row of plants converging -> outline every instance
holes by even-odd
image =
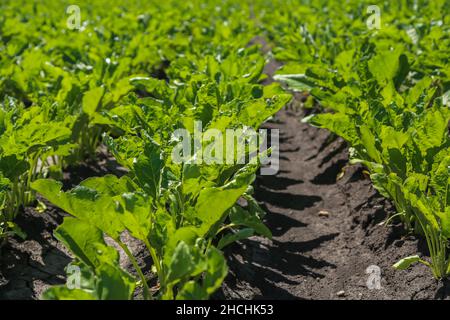
[[[420,262],[430,267],[434,277],[439,279],[450,275],[450,262],[448,250],[450,234],[450,151],[449,123],[450,119],[450,19],[448,2],[439,1],[406,1],[384,2],[379,8],[380,28],[369,28],[371,17],[367,10],[371,3],[364,1],[349,1],[345,3],[316,1],[298,11],[296,1],[274,2],[282,10],[272,11],[268,9],[263,24],[270,27],[267,35],[274,43],[275,57],[285,63],[276,78],[293,90],[311,92],[310,103],[317,100],[323,108],[322,112],[306,117],[303,121],[331,131],[345,139],[350,144],[350,163],[361,163],[369,170],[371,179],[376,189],[384,196],[392,200],[397,212],[391,219],[400,219],[407,230],[426,238],[431,260],[426,260],[416,255],[404,258],[393,266],[398,269],[407,269],[412,263]]]
[[[275,78],[290,90],[311,92],[307,105],[318,101],[325,111],[304,119],[314,125],[329,129],[349,142],[352,163],[361,162],[369,169],[374,186],[395,204],[400,219],[410,231],[426,237],[430,251],[430,262],[415,256],[400,261],[395,267],[404,269],[417,260],[430,266],[435,277],[441,278],[450,273],[447,248],[450,235],[450,141],[448,132],[450,76],[448,60],[450,55],[449,17],[444,0],[388,2],[381,5],[381,30],[369,30],[366,24],[368,2],[362,1],[236,1],[151,1],[144,4],[139,1],[110,1],[80,2],[82,22],[80,29],[69,30],[65,13],[68,4],[61,1],[6,1],[1,4],[0,39],[0,240],[13,235],[27,237],[14,222],[22,207],[35,203],[37,193],[70,214],[54,234],[75,257],[70,266],[80,270],[80,287],[54,286],[42,295],[48,299],[206,299],[219,288],[227,273],[227,266],[221,250],[232,242],[257,234],[270,237],[270,232],[261,221],[264,214],[252,195],[252,185],[260,163],[205,165],[196,161],[195,151],[191,160],[181,164],[172,158],[177,140],[172,135],[178,128],[194,132],[196,123],[201,120],[203,130],[211,129],[258,128],[292,98],[278,83],[262,86],[266,58],[258,45],[252,44],[255,37],[263,35],[272,47],[274,57],[285,64]],[[64,191],[59,181],[66,167],[94,156],[102,143],[128,173],[121,177],[111,175],[89,178],[73,189]],[[152,259],[152,266],[141,266],[123,238],[124,232],[143,243]],[[136,270],[132,275],[119,265],[119,251],[126,255]],[[201,141],[206,148],[213,141]]]
[[[54,286],[42,295],[47,299],[206,299],[220,286],[227,273],[227,266],[221,250],[232,242],[257,234],[270,238],[271,234],[261,221],[264,213],[252,196],[252,183],[260,163],[205,165],[197,162],[195,152],[191,160],[181,164],[173,161],[173,149],[177,142],[171,134],[181,128],[193,132],[199,120],[205,130],[214,128],[222,132],[230,128],[258,128],[291,99],[277,84],[262,87],[264,58],[258,46],[249,45],[255,29],[246,4],[193,1],[182,3],[175,1],[147,3],[117,1],[111,11],[109,0],[80,5],[83,23],[80,31],[66,28],[65,3],[57,1],[5,1],[0,19],[0,84],[2,99],[0,111],[0,204],[1,238],[14,234],[27,237],[13,221],[22,208],[36,200],[36,192],[71,215],[56,229],[55,235],[75,257],[68,270],[79,270],[78,287]],[[64,191],[59,180],[65,168],[95,154],[99,144],[104,144],[120,165],[127,169],[127,175],[120,177],[109,175],[89,178],[73,189]],[[152,266],[141,266],[122,237],[125,232],[142,242],[152,259]],[[119,265],[119,250],[127,255],[136,272],[132,275]],[[148,284],[155,275],[157,280],[151,289]],[[237,205],[239,198],[245,199],[246,205]],[[203,150],[212,142],[203,140]]]

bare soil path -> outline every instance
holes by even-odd
[[[299,121],[304,115],[304,111],[297,111],[291,106],[281,111],[266,127],[280,129],[280,172],[275,176],[259,176],[255,188],[256,197],[267,211],[266,221],[273,234],[272,240],[256,237],[229,248],[230,275],[219,296],[230,298],[263,299],[449,299],[450,287],[445,283],[435,281],[427,268],[418,264],[406,271],[394,271],[391,266],[402,257],[414,254],[426,254],[426,247],[423,242],[405,234],[399,225],[386,227],[382,224],[389,212],[393,212],[391,205],[376,192],[361,167],[347,167],[348,154],[345,142],[332,136],[325,130],[315,128]],[[369,289],[367,285],[370,276],[375,277],[379,269],[381,289]],[[298,96],[293,104],[300,104]]]

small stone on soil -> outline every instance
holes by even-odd
[[[345,291],[343,290],[340,291],[335,294],[339,297],[344,297],[345,295]]]
[[[325,210],[320,210],[322,211],[319,211],[318,215],[322,217],[329,217],[330,213],[329,212]]]

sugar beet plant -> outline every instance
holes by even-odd
[[[434,94],[442,89],[433,84],[431,79],[424,78],[405,93],[405,99],[398,95],[395,89],[386,89],[374,81],[368,88],[368,92],[362,92],[363,101],[359,102],[357,97],[351,96],[357,101],[349,106],[355,112],[350,114],[339,110],[339,100],[334,100],[331,109],[338,110],[332,114],[315,115],[305,120],[317,126],[328,128],[346,139],[351,145],[351,163],[362,163],[371,171],[371,178],[380,193],[392,199],[398,212],[396,216],[402,220],[407,228],[425,236],[429,245],[431,260],[432,273],[438,278],[445,277],[449,271],[446,251],[449,232],[448,223],[450,210],[448,200],[449,164],[449,154],[450,140],[448,134],[448,123],[450,119],[450,110],[442,104],[442,99],[436,99]],[[399,73],[401,57],[393,53],[388,59],[394,61],[392,70],[384,69],[384,74],[374,74],[394,87],[393,78]],[[395,266],[401,267],[406,266],[405,261],[413,261],[408,259]],[[369,62],[376,61],[379,56],[375,55]],[[369,91],[382,93],[370,95]],[[366,70],[372,76],[375,71]],[[395,95],[386,97],[391,91]],[[386,80],[386,74],[392,78]]]
[[[257,233],[270,237],[270,233],[261,222],[262,212],[251,196],[251,186],[258,164],[240,165],[177,164],[171,160],[173,130],[184,128],[191,130],[198,120],[206,127],[221,130],[242,126],[257,128],[290,98],[275,86],[264,88],[258,84],[265,61],[256,47],[246,48],[253,36],[249,7],[244,3],[205,4],[199,1],[180,3],[176,1],[147,3],[117,1],[112,11],[110,2],[80,3],[81,24],[73,30],[67,26],[66,6],[63,2],[33,1],[4,1],[1,6],[0,27],[0,90],[2,102],[0,112],[0,239],[15,233],[24,236],[13,220],[23,207],[35,199],[30,184],[45,197],[71,214],[54,233],[77,258],[72,265],[80,268],[82,277],[81,288],[54,287],[45,294],[45,298],[100,299],[131,298],[137,284],[146,298],[205,298],[218,288],[226,274],[226,265],[220,250],[230,243]],[[62,169],[87,157],[95,157],[95,152],[102,139],[129,173],[124,177],[109,176],[89,179],[73,190],[63,192],[57,180],[36,180],[42,178],[59,178]],[[120,237],[125,231],[145,245],[154,265],[147,268],[137,265],[136,258]],[[119,267],[118,252],[105,237],[114,241],[136,268],[132,276]],[[156,287],[150,290],[148,276],[157,275]],[[236,206],[239,197],[246,199],[247,207]]]
[[[450,272],[450,263],[448,251],[450,208],[450,141],[448,129],[450,114],[448,99],[450,87],[449,60],[449,46],[448,9],[443,1],[424,2],[412,9],[407,2],[399,5],[387,4],[382,8],[384,21],[390,21],[379,30],[369,30],[362,19],[352,19],[348,12],[355,13],[354,7],[359,8],[359,15],[364,17],[367,4],[349,4],[348,7],[331,4],[335,16],[332,24],[321,19],[327,17],[319,15],[309,15],[319,20],[316,25],[327,24],[328,28],[303,29],[301,33],[289,33],[283,38],[277,32],[288,29],[290,21],[282,20],[269,33],[286,51],[280,50],[278,56],[288,62],[279,72],[277,79],[285,83],[293,90],[307,90],[329,112],[312,115],[303,120],[317,126],[328,129],[350,142],[350,163],[361,163],[369,169],[374,186],[385,196],[392,199],[398,213],[389,219],[400,218],[407,229],[425,237],[428,245],[431,261],[426,261],[418,256],[406,257],[393,266],[398,269],[405,269],[417,261],[429,265],[435,278],[445,278]],[[329,41],[331,34],[338,35],[334,42]],[[291,44],[295,37],[302,46]],[[330,47],[336,40],[339,45]],[[421,16],[420,21],[413,14]]]
[[[264,78],[262,73],[265,62],[257,46],[247,46],[253,35],[243,32],[252,22],[242,23],[241,15],[249,13],[234,5],[226,6],[211,20],[208,6],[200,5],[187,17],[183,10],[171,11],[175,20],[162,25],[160,56],[154,63],[154,69],[138,62],[147,51],[146,44],[149,39],[139,34],[123,43],[131,47],[139,40],[139,52],[130,51],[136,61],[116,57],[106,64],[100,60],[92,71],[85,70],[71,75],[59,69],[56,74],[64,80],[58,92],[56,105],[62,110],[74,110],[74,120],[70,121],[71,141],[81,149],[93,152],[101,134],[109,150],[128,172],[124,177],[109,176],[90,178],[68,192],[61,190],[61,183],[51,179],[36,180],[32,185],[34,190],[71,215],[55,232],[55,236],[71,251],[75,258],[68,270],[79,270],[80,284],[74,288],[63,286],[50,288],[43,296],[48,299],[129,299],[138,296],[147,299],[204,299],[213,293],[221,284],[228,271],[221,249],[233,242],[257,234],[270,237],[270,231],[260,222],[264,214],[252,196],[252,184],[260,160],[246,164],[237,161],[238,151],[231,147],[233,163],[206,164],[198,161],[201,156],[197,149],[182,164],[173,160],[174,148],[178,142],[173,134],[178,128],[193,133],[201,122],[200,133],[214,128],[225,136],[226,129],[256,129],[291,99],[276,85],[264,87],[258,83]],[[140,265],[123,237],[126,232],[146,247],[152,262],[147,266]],[[127,255],[136,273],[130,274],[119,265],[120,253]],[[198,143],[206,150],[219,141],[193,138],[191,145]],[[161,24],[154,25],[143,15],[138,26],[149,32]],[[122,82],[110,70],[120,70],[128,74]],[[180,35],[198,33],[194,41],[186,42]],[[78,39],[74,34],[74,43],[93,43],[88,39]],[[85,65],[93,65],[92,57],[87,55]],[[171,63],[158,71],[165,59]],[[83,92],[81,100],[71,91]],[[243,199],[246,205],[237,205],[237,199]],[[133,34],[129,26],[125,38]],[[246,149],[247,157],[254,150]],[[197,7],[196,2],[188,5]]]
[[[70,137],[70,117],[65,121],[52,121],[52,112],[51,107],[34,107],[25,109],[20,103],[12,98],[8,98],[0,106],[0,241],[9,235],[14,234],[25,237],[23,233],[13,221],[23,207],[31,203],[34,199],[34,195],[31,189],[31,182],[38,178],[60,175],[62,168],[61,157],[69,154],[71,146],[68,142]]]
[[[205,165],[195,160],[198,155],[194,151],[191,161],[179,164],[172,160],[174,141],[171,133],[180,128],[192,131],[195,121],[199,121],[207,128],[222,131],[226,128],[244,126],[257,128],[291,98],[275,85],[264,88],[257,84],[262,72],[258,56],[250,51],[230,55],[220,63],[212,56],[197,59],[196,63],[207,65],[206,72],[200,74],[196,65],[184,78],[176,78],[178,85],[174,86],[153,78],[138,78],[131,81],[149,96],[143,98],[131,97],[132,103],[115,108],[103,114],[104,121],[125,133],[116,139],[106,135],[105,142],[120,164],[129,169],[129,174],[121,178],[110,176],[88,179],[72,191],[62,192],[60,183],[50,180],[38,180],[33,185],[34,189],[75,218],[66,218],[55,234],[77,257],[76,263],[82,270],[84,288],[70,291],[66,286],[52,288],[44,294],[46,298],[67,298],[128,299],[133,296],[136,280],[118,266],[118,251],[104,242],[104,235],[112,238],[131,260],[139,276],[144,298],[185,299],[205,299],[219,287],[227,272],[226,264],[220,249],[233,242],[257,233],[270,238],[270,232],[261,222],[263,213],[251,195],[252,185],[258,164]],[[121,234],[126,231],[145,245],[152,259],[153,270],[157,276],[157,288],[148,288],[148,280],[129,248],[121,239]],[[229,70],[227,66],[240,64],[245,62],[251,66]],[[248,202],[245,207],[235,204],[241,196]],[[205,148],[215,141],[201,140]],[[243,56],[255,58],[239,60]],[[242,78],[242,73],[250,75]]]

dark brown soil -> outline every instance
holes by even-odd
[[[416,265],[405,271],[395,271],[391,266],[401,258],[415,254],[423,255],[427,253],[425,244],[414,237],[406,235],[400,225],[386,226],[382,225],[388,213],[393,213],[393,207],[377,193],[360,166],[347,167],[347,147],[345,142],[324,130],[300,123],[299,119],[303,117],[304,112],[296,112],[294,106],[281,111],[267,127],[280,129],[280,171],[277,176],[258,176],[256,187],[256,197],[267,211],[266,221],[273,234],[273,240],[256,237],[232,246],[228,251],[230,273],[218,297],[237,299],[437,299],[449,299],[450,288],[448,284],[434,280],[430,271],[424,265]],[[378,266],[381,271],[381,289],[369,289],[366,283],[371,275],[365,272],[369,266]]]
[[[62,222],[61,211],[49,205],[45,213],[41,214],[32,208],[26,208],[24,213],[19,216],[16,222],[24,230],[28,238],[24,241],[14,238],[9,239],[8,243],[2,248],[0,259],[0,299],[37,299],[46,287],[53,285],[64,283],[64,268],[71,260],[64,248],[52,235],[53,229]]]
[[[18,216],[16,222],[27,235],[26,241],[16,238],[10,238],[5,246],[0,250],[0,299],[39,299],[43,291],[52,285],[65,284],[65,268],[71,260],[70,255],[63,245],[54,238],[53,231],[61,223],[66,214],[43,199],[39,198],[47,207],[44,213],[39,213],[35,207],[27,207],[22,214]],[[92,160],[75,167],[68,168],[63,180],[64,189],[71,189],[88,177],[101,176],[110,173],[123,176],[124,171],[112,158],[107,156],[104,150],[100,150],[97,161]],[[124,235],[124,242],[128,244],[132,252],[139,252],[141,245],[128,236]],[[121,265],[133,272],[130,264],[122,253],[121,258]],[[138,262],[145,263],[147,258],[140,253]]]

